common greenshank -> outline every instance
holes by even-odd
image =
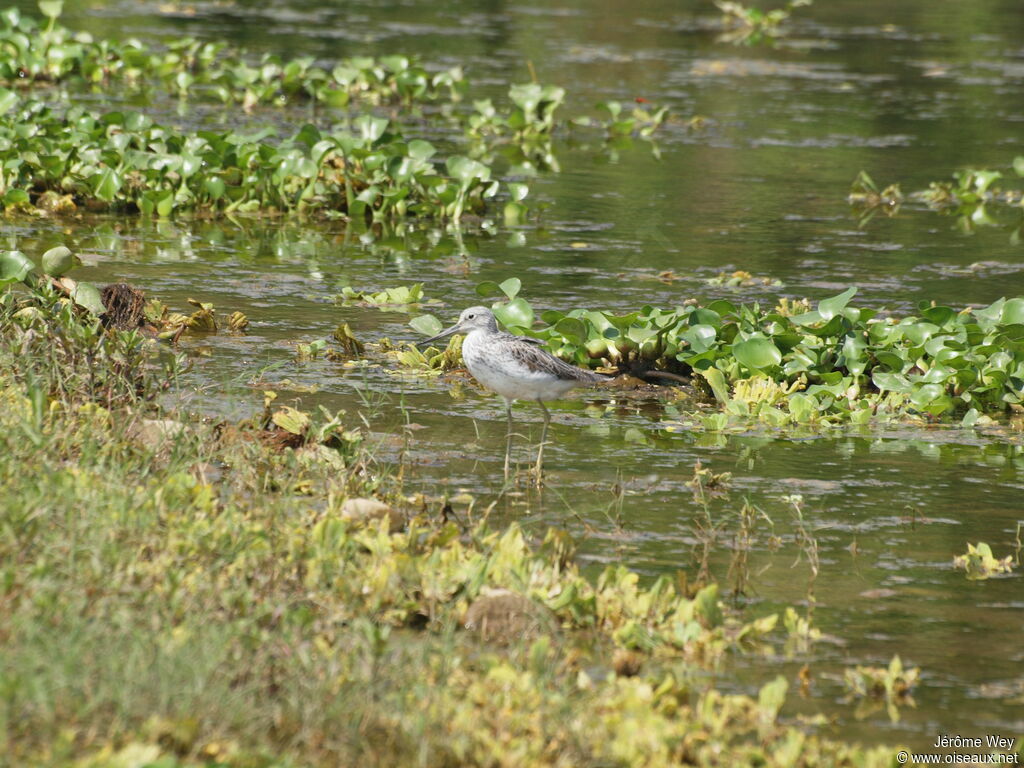
[[[491,310],[480,305],[464,309],[455,325],[420,343],[428,343],[456,333],[466,333],[462,346],[462,355],[469,372],[479,383],[500,395],[505,401],[508,425],[504,475],[508,478],[512,435],[512,403],[517,400],[532,400],[540,404],[544,419],[535,470],[536,480],[540,482],[544,448],[550,415],[543,401],[558,399],[575,387],[594,385],[608,377],[570,365],[540,347],[540,340],[501,331]]]

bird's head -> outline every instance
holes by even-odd
[[[459,316],[457,323],[438,334],[419,343],[422,344],[427,343],[458,333],[467,334],[474,330],[482,330],[497,331],[497,322],[492,311],[484,306],[475,306],[465,309]]]

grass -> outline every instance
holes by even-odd
[[[453,523],[436,501],[403,498],[398,468],[378,462],[350,416],[326,445],[312,435],[285,433],[254,403],[254,418],[242,424],[217,423],[159,403],[176,365],[164,348],[134,333],[103,329],[62,299],[20,290],[0,294],[0,637],[0,764],[70,766],[319,766],[388,764],[418,766],[888,765],[892,752],[828,740],[780,718],[788,683],[769,674],[758,697],[720,694],[707,680],[732,654],[761,653],[777,642],[775,615],[748,617],[726,611],[713,584],[690,596],[665,577],[645,586],[625,567],[613,566],[591,581],[576,568],[569,539],[556,531],[532,540],[516,525],[494,527],[455,508]],[[372,497],[390,505],[403,519],[350,519],[351,499]]]

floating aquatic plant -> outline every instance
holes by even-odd
[[[379,292],[365,291],[359,291],[347,285],[343,289],[336,299],[343,304],[353,304],[384,309],[401,309],[418,308],[425,305],[440,304],[438,300],[425,298],[422,282],[408,286],[399,286],[392,288],[387,288]]]
[[[447,157],[444,166],[449,175],[440,174],[434,158],[437,150],[425,140],[405,140],[388,119],[364,115],[353,120],[348,130],[323,132],[309,123],[284,141],[275,141],[270,128],[251,135],[237,131],[183,133],[160,125],[145,115],[129,112],[95,113],[76,106],[61,113],[40,102],[0,90],[0,151],[6,160],[4,176],[0,181],[0,201],[9,210],[50,211],[44,204],[48,195],[68,196],[72,206],[100,209],[136,210],[148,215],[169,216],[178,211],[274,213],[299,212],[371,221],[417,216],[458,221],[467,212],[481,213],[502,186],[486,164],[457,155]]]
[[[920,675],[920,669],[916,667],[904,668],[900,657],[896,654],[887,667],[867,667],[859,665],[853,669],[847,669],[844,678],[849,698],[860,700],[857,710],[857,718],[864,718],[876,709],[884,705],[892,723],[900,720],[899,707],[903,705],[916,706],[910,694],[917,683]]]
[[[714,0],[714,4],[723,13],[723,21],[726,31],[719,37],[720,41],[736,44],[750,44],[772,40],[781,34],[783,25],[797,8],[810,6],[814,0],[790,0],[782,7],[766,11],[754,6],[748,6],[735,0]]]
[[[953,563],[954,567],[965,571],[967,579],[974,580],[984,580],[998,574],[1011,573],[1014,559],[1012,555],[999,559],[995,558],[989,545],[980,541],[977,545],[967,544],[968,549],[965,554],[954,557]]]
[[[952,173],[952,180],[932,181],[928,188],[903,195],[898,184],[892,184],[880,191],[868,174],[862,170],[855,181],[848,199],[864,225],[878,212],[883,211],[887,215],[895,215],[904,201],[920,203],[943,214],[955,216],[960,229],[968,233],[979,227],[1005,226],[1011,233],[1011,242],[1020,242],[1024,229],[1019,216],[1011,221],[1004,221],[999,214],[1007,210],[1019,209],[1024,198],[1024,192],[1019,181],[1024,175],[1024,156],[1014,158],[1009,168],[1003,170],[967,168]]]
[[[269,53],[256,57],[222,42],[180,38],[158,48],[136,40],[97,39],[85,32],[75,32],[58,23],[62,3],[40,2],[40,9],[48,20],[44,29],[37,20],[11,7],[0,12],[0,46],[5,54],[0,61],[0,83],[22,87],[80,83],[85,86],[144,89],[157,85],[176,96],[230,104],[238,103],[248,110],[258,104],[279,105],[312,100],[337,108],[355,103],[368,104],[458,101],[467,85],[460,67],[432,72],[408,56],[352,57],[323,68],[311,57],[285,59]]]

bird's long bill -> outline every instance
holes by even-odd
[[[418,342],[417,346],[429,343],[443,338],[452,335],[460,330],[460,324],[455,324],[436,335],[425,340]]]

